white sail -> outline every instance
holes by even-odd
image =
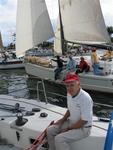
[[[55,33],[54,47],[54,54],[57,55],[61,55],[62,54],[61,41],[61,31],[59,19],[58,18],[57,27]]]
[[[3,45],[1,33],[0,31],[0,49],[4,48],[3,47]]]
[[[46,5],[45,0],[18,0],[17,11],[17,18],[16,35],[16,50],[17,56],[24,54],[26,50],[27,50],[45,41],[54,36],[54,34],[50,20]]]
[[[99,0],[60,0],[60,4],[62,20],[63,27],[65,40],[73,42],[84,43],[92,43],[92,44],[106,43],[110,42],[110,39],[108,35],[103,17],[101,9]]]

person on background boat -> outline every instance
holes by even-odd
[[[47,129],[47,138],[49,146],[49,150],[71,150],[70,148],[70,144],[74,142],[82,139],[89,136],[91,131],[92,124],[93,108],[93,103],[92,99],[88,93],[82,89],[80,85],[80,81],[78,75],[77,75],[73,73],[68,73],[64,81],[65,84],[67,89],[67,110],[64,116],[59,120]]]
[[[15,59],[17,58],[15,53],[12,53],[12,58]]]
[[[8,58],[8,56],[6,52],[4,52],[2,57],[4,58],[2,62],[6,62]]]
[[[77,71],[76,69],[76,74],[84,72],[88,72],[90,69],[90,67],[87,61],[85,61],[84,57],[81,57],[80,59],[80,63],[79,63]]]
[[[96,51],[95,47],[92,51],[91,56],[92,65],[94,74],[97,75],[104,75],[103,70],[103,69],[104,68],[100,67],[99,60],[100,59],[97,54]]]
[[[73,56],[69,55],[69,60],[67,64],[66,68],[69,74],[69,72],[75,72],[76,71],[76,67],[77,63],[72,57]]]
[[[59,57],[61,56],[55,56],[58,58],[56,60],[52,59],[51,60],[55,61],[57,64],[57,68],[55,70],[55,80],[57,80],[60,74],[63,69],[63,62],[67,62],[65,61],[64,60]]]
[[[103,56],[101,56],[101,60],[109,60],[107,59],[111,60],[113,57],[113,52],[111,50],[107,50]]]

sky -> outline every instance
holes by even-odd
[[[2,36],[4,46],[8,45],[9,43],[13,41],[13,39],[12,34],[15,33],[16,27],[16,16],[17,4],[17,0],[0,0],[0,29]],[[109,26],[113,26],[113,10],[112,12],[113,6],[113,0],[100,0],[101,4],[104,17],[106,25]],[[49,8],[49,12],[51,19],[55,20],[57,18],[58,12],[58,8],[56,8],[57,4],[57,0],[46,0],[48,8]]]

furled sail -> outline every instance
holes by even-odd
[[[4,48],[3,47],[3,45],[1,33],[0,31],[0,49]]]
[[[17,9],[17,18],[16,35],[16,50],[17,56],[24,55],[25,51],[35,46],[36,46],[41,43],[48,40],[50,38],[54,36],[54,34],[50,20],[46,5],[45,0],[18,0]]]
[[[109,35],[108,35],[103,17],[101,9],[99,0],[60,0],[60,4],[62,20],[64,34],[65,40],[73,42],[95,44],[104,43],[109,43],[110,41]]]
[[[61,41],[61,32],[59,18],[57,22],[57,27],[55,33],[54,47],[54,54],[57,55],[61,55],[62,54]]]

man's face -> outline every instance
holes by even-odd
[[[73,82],[69,82],[65,84],[67,89],[67,92],[72,96],[76,95],[79,91],[80,87],[80,83],[77,81],[71,81]]]

